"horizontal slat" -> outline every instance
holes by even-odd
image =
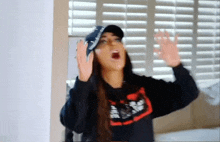
[[[182,52],[179,52],[180,58],[183,59],[191,59],[192,57],[192,53],[190,52],[186,53]],[[154,60],[159,58],[158,57],[158,56],[155,52],[154,54]]]
[[[140,5],[147,5],[149,0],[127,0],[128,5],[129,4]]]
[[[93,28],[68,28],[68,32],[73,36],[84,37],[90,33],[94,30],[94,26]]]
[[[134,20],[132,21],[128,21],[126,22],[127,26],[127,28],[135,28],[146,29],[147,23],[147,21],[138,21]]]
[[[211,64],[207,65],[199,66],[196,67],[196,73],[206,73],[204,72],[210,73],[219,72],[220,68],[220,64],[215,64],[217,65]]]
[[[141,45],[139,44],[144,45],[146,44],[146,38],[142,37],[137,38],[135,37],[136,38],[132,37],[126,37],[125,40],[126,40],[126,44],[131,45]]]
[[[209,65],[216,64],[220,64],[220,60],[218,59],[211,59],[207,58],[209,59],[197,59],[196,61],[196,65],[199,66]]]
[[[171,21],[182,22],[180,21],[185,22],[193,22],[193,16],[191,15],[186,15],[180,14],[182,15],[170,14],[155,14],[155,21]]]
[[[118,13],[120,12],[103,12],[103,16],[102,14],[103,20],[125,20],[126,16],[127,15],[123,12]]]
[[[102,23],[103,21],[103,26],[109,25],[112,24],[118,25],[120,27],[124,29],[126,28],[126,29],[130,30],[129,29],[133,30],[142,31],[146,31],[147,22],[145,21],[134,21],[136,20],[131,21],[127,21],[127,23],[125,20],[119,21],[121,20],[103,20]],[[123,31],[126,32],[125,30]]]
[[[208,73],[212,74],[213,71],[212,66],[213,65],[208,65],[204,66],[197,66],[196,69],[196,74],[203,73]]]
[[[96,2],[76,2],[70,1],[69,4],[69,10],[81,10],[92,11],[96,11]]]
[[[125,0],[111,0],[104,3],[113,4],[125,4]]]
[[[142,53],[143,54],[135,54],[129,53],[129,55],[132,61],[145,61],[146,57],[146,54]]]
[[[216,22],[217,16],[218,15],[214,16],[216,15],[211,16],[213,15],[206,16],[208,15],[198,15],[198,22],[214,22],[212,23]]]
[[[216,10],[217,12],[218,8],[215,8],[211,7],[213,8],[210,7],[208,8],[200,8],[198,9],[199,15],[216,15]]]
[[[120,12],[103,12],[103,20],[126,20],[124,19],[130,20],[145,21],[147,20],[147,14],[145,13],[127,13],[127,14],[122,12],[118,13]]]
[[[147,5],[134,5],[128,4],[127,7],[127,12],[136,13],[140,13],[138,12],[145,13],[146,13],[146,11],[148,7]]]
[[[102,9],[102,11],[106,11],[111,12],[111,11],[116,12],[125,12],[126,10],[126,4],[125,3],[121,4],[106,3],[104,3]]]
[[[218,65],[215,65],[214,68],[214,72],[220,72],[220,63],[218,61]]]
[[[153,67],[159,67],[157,68],[162,67],[166,67],[167,66],[165,62],[166,61],[164,61],[161,59],[155,59],[153,62]],[[181,61],[184,65],[185,66],[191,66],[192,64],[192,60],[190,59],[181,59]]]
[[[155,21],[155,27],[158,28],[165,28],[163,29],[169,28],[184,29],[192,29],[193,25],[193,23],[191,22],[179,22],[169,21],[171,22],[165,21]]]
[[[76,20],[69,19],[68,22],[68,24],[70,28],[73,27],[82,28],[80,27],[90,28],[96,25],[96,20],[82,20],[74,19]]]
[[[176,7],[176,14],[179,15],[184,15],[182,14],[188,15],[192,15],[194,13],[194,9],[190,7]]]
[[[132,71],[137,74],[141,75],[145,75],[146,70],[145,69],[141,69],[137,68],[138,69],[134,68],[133,67]]]
[[[124,30],[124,29],[126,26],[126,21],[125,20],[121,21],[117,20],[103,20],[102,23],[103,26],[111,25],[112,24],[117,25],[122,28],[123,28],[123,32]]]
[[[112,4],[132,4],[143,5],[147,5],[147,0],[126,0],[128,1],[122,0],[110,0],[105,3]]]
[[[126,45],[126,50],[130,53],[146,53],[146,46],[143,47],[139,46],[134,47],[136,48],[132,47],[130,46],[132,45],[128,46],[130,45]]]
[[[156,6],[155,11],[155,13],[168,14],[184,15],[193,15],[194,10],[192,9],[194,8],[185,7],[181,7],[167,6]]]
[[[146,37],[147,32],[146,29],[139,29],[133,28],[135,29],[127,29],[125,33],[126,33],[126,36],[130,37],[128,36],[136,37],[140,37],[141,38]]]
[[[217,39],[213,37],[199,37],[197,38],[198,44],[208,44],[219,43],[219,39]]]
[[[145,69],[146,64],[145,61],[132,61],[132,66],[135,68],[141,68]]]
[[[169,33],[170,37],[174,37],[175,35],[179,34],[179,38],[184,37],[192,37],[193,35],[193,30],[191,29],[174,29],[176,30],[172,29],[164,29]],[[159,29],[154,29],[154,32],[157,33]],[[160,29],[160,31],[165,31],[162,29]]]
[[[126,17],[127,15],[127,20],[132,20],[143,21],[147,21],[147,14],[145,13],[127,13]]]
[[[183,23],[188,22],[193,22],[193,20],[194,20],[192,15],[186,15],[180,14],[182,15],[176,15],[176,17],[175,21],[178,22],[185,22]]]
[[[80,19],[90,19],[94,20],[96,17],[96,12],[94,11],[80,11],[76,10],[78,11],[69,11],[69,18]]]
[[[198,5],[199,3],[199,7],[203,7],[206,8],[204,7],[209,8],[214,8],[219,6],[220,4],[219,5],[219,0],[199,0]]]
[[[207,30],[198,30],[198,37],[215,37],[216,35],[216,31],[217,33],[216,29],[209,29],[211,30],[205,29]]]
[[[192,44],[178,44],[177,46],[179,50],[179,52],[192,52]],[[154,44],[154,48],[160,48],[158,44]]]
[[[196,78],[195,76],[196,80],[200,80],[211,79],[216,79],[214,74],[212,73],[213,74],[207,73],[204,73],[200,74],[196,74]]]
[[[156,0],[156,4],[158,5],[169,6],[176,6],[181,7],[179,6],[186,7],[193,7],[194,1],[192,0],[182,1],[184,0],[175,0],[177,1],[171,0]]]
[[[197,56],[198,60],[200,58],[210,58],[217,57],[219,53],[215,53],[214,51],[208,51],[210,52],[206,51],[199,51],[197,52]]]
[[[131,5],[127,4],[129,5],[123,4],[111,4],[105,3],[103,6],[103,11],[114,12],[121,12],[136,13],[146,13],[147,7],[146,5]],[[127,7],[127,11],[126,9]]]
[[[174,14],[175,12],[175,7],[171,6],[156,6],[155,9],[155,13],[159,13],[168,14]]]
[[[220,50],[220,44],[197,44],[197,51],[205,51],[214,50],[212,49]]]
[[[202,29],[206,30],[206,29],[210,30],[211,28],[211,30],[217,28],[218,25],[220,25],[220,23],[214,22],[198,22],[198,29]]]
[[[163,70],[159,69],[161,70],[154,70],[153,75],[172,75],[173,74],[172,70],[166,71],[167,70]]]

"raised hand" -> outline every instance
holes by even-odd
[[[155,51],[159,56],[159,58],[163,59],[166,63],[169,66],[174,67],[179,65],[180,63],[180,57],[178,53],[177,42],[178,44],[178,38],[177,34],[175,37],[175,41],[174,42],[170,40],[170,37],[168,32],[163,32],[159,31],[154,37],[155,37],[157,42],[160,46],[160,49],[154,49],[154,53]]]
[[[77,60],[79,72],[79,80],[86,82],[90,77],[92,73],[93,65],[94,54],[92,51],[89,55],[89,59],[87,62],[87,57],[86,52],[88,44],[84,44],[84,42],[85,41],[81,40],[77,43]]]

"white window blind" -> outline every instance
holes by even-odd
[[[220,18],[219,20],[220,14],[219,10],[220,8],[220,0],[157,0],[153,1],[149,0],[69,0],[69,34],[70,38],[83,38],[94,29],[95,25],[104,25],[115,24],[121,27],[125,34],[124,43],[131,58],[135,73],[147,75],[153,75],[154,78],[169,80],[174,80],[172,70],[171,68],[166,66],[166,64],[153,53],[153,47],[159,47],[153,40],[153,34],[159,30],[163,31],[165,30],[169,32],[173,41],[174,39],[174,35],[179,34],[179,38],[178,47],[181,60],[186,68],[190,70],[193,76],[197,81],[199,86],[203,86],[200,84],[207,84],[207,82],[218,81],[220,77],[219,72],[220,65],[219,61],[220,55]]]
[[[133,66],[133,72],[140,74],[145,74],[146,70],[145,69],[146,52],[147,30],[147,0],[102,0],[104,1],[98,0],[82,0],[84,1],[78,0],[70,0],[69,5],[69,35],[75,37],[84,37],[93,30],[95,25],[101,25],[105,26],[107,25],[114,24],[120,26],[124,32],[125,36],[123,41],[126,48],[131,58]]]
[[[192,0],[156,0],[155,13],[155,32],[158,32],[158,30],[164,31],[165,30],[169,32],[170,34],[171,39],[174,40],[174,37],[177,33],[179,36],[178,41],[179,55],[181,56],[181,60],[187,69],[188,68],[190,71],[192,64],[192,59],[193,37],[193,24],[194,16],[193,18],[194,10],[194,1]],[[157,57],[156,53],[154,53],[153,70],[153,77],[155,78],[167,80],[167,81],[174,80],[172,69],[165,64],[165,62]],[[155,43],[154,47],[158,49],[159,45]]]
[[[102,23],[101,24],[105,26],[111,24],[115,24],[119,26],[123,29],[125,36],[124,41],[123,41],[125,46],[132,61],[133,67],[133,71],[139,74],[145,74],[145,64],[146,56],[147,26],[147,0],[113,0],[104,2],[101,10],[102,14],[100,19]]]
[[[220,75],[220,44],[220,1],[218,0],[199,0],[198,7],[198,24],[197,35],[198,33],[197,45],[196,74],[196,79],[198,83],[202,86],[204,86],[217,81],[219,81]]]
[[[70,0],[69,3],[69,14],[68,27],[68,31],[69,35],[77,37],[85,37],[88,33],[92,31],[94,26],[96,25],[96,0]]]

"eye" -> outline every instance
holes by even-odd
[[[108,42],[106,40],[100,40],[100,42],[98,43],[105,44]]]
[[[115,39],[117,42],[121,42],[121,38],[117,38]]]

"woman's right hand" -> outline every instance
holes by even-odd
[[[92,51],[89,55],[89,59],[87,62],[87,56],[86,54],[88,43],[86,44],[85,45],[83,40],[80,40],[77,44],[77,60],[79,72],[79,80],[86,82],[87,82],[91,75],[92,74],[93,66],[94,53]]]

